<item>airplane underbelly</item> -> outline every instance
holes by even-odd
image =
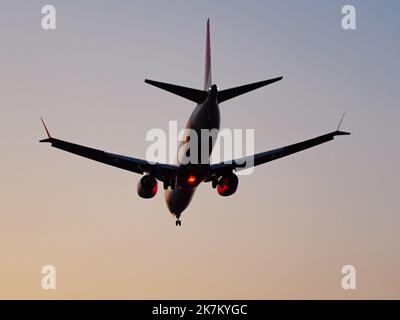
[[[165,191],[165,199],[169,210],[173,215],[177,215],[179,216],[186,208],[189,205],[192,198],[196,189],[197,188],[178,188],[176,189],[170,189]]]

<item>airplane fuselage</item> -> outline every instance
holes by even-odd
[[[187,123],[186,128],[195,132],[198,139],[197,144],[198,149],[197,153],[199,157],[197,163],[181,164],[182,155],[187,155],[191,147],[188,134],[184,134],[184,140],[178,149],[177,161],[184,173],[183,176],[186,177],[192,175],[197,178],[193,186],[188,185],[184,183],[178,184],[176,188],[165,190],[165,198],[169,211],[174,215],[179,217],[189,204],[199,183],[201,183],[208,172],[208,161],[215,143],[215,139],[209,139],[207,136],[207,141],[202,141],[202,130],[219,130],[220,126],[220,112],[217,100],[217,88],[214,84],[210,89],[206,100],[202,103],[197,105],[191,115]],[[204,143],[208,145],[207,163],[202,162],[202,152],[201,147]]]

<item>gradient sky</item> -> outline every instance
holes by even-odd
[[[291,299],[300,298],[400,298],[400,258],[399,147],[400,1],[174,1],[2,1],[0,5],[1,72],[0,79],[1,140],[0,218],[0,298],[127,298],[131,299],[170,298],[186,299],[197,298]],[[162,191],[152,200],[141,200],[136,193],[137,175],[90,161],[37,143],[45,134],[38,118],[43,115],[54,137],[126,155],[144,157],[149,143],[145,141],[147,130],[154,128],[168,129],[168,120],[177,120],[181,129],[194,107],[192,103],[145,84],[146,78],[200,88],[203,84],[205,25],[208,16],[211,20],[213,80],[221,89],[283,75],[283,81],[221,104],[222,128],[255,128],[255,151],[263,151],[333,131],[344,109],[348,111],[341,128],[352,133],[316,148],[258,167],[253,175],[242,177],[236,195],[222,199],[208,183],[200,186],[191,205],[182,215],[183,225],[177,229],[165,205]],[[51,264],[57,267],[57,290],[45,291],[40,287],[42,265]],[[341,6],[352,3],[357,9],[357,30],[344,31],[341,27]],[[341,288],[341,267],[347,264],[355,265],[357,272],[357,291],[346,291]],[[57,11],[57,30],[41,30],[41,7],[50,2]]]

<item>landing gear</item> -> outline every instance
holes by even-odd
[[[177,217],[176,222],[176,226],[181,226],[180,216],[175,216]]]

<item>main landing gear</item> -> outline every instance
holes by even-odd
[[[180,216],[175,216],[177,217],[176,222],[176,226],[181,226]]]

